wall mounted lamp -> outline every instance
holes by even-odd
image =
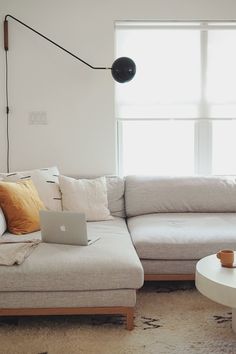
[[[13,20],[20,24],[31,31],[43,38],[60,49],[73,57],[92,69],[99,70],[110,70],[114,80],[120,83],[124,83],[132,80],[135,75],[136,71],[136,66],[133,60],[127,57],[120,57],[114,61],[111,67],[95,67],[63,47],[41,33],[10,14],[6,14],[4,21],[4,44],[6,63],[6,103],[7,125],[7,173],[10,169],[9,156],[9,122],[8,115],[9,115],[8,92],[8,62],[7,55],[9,48],[8,23],[8,18]]]
[[[111,70],[112,75],[115,81],[120,83],[124,83],[130,81],[134,76],[136,72],[136,68],[135,64],[133,60],[127,57],[121,57],[115,60],[111,67],[97,67],[93,66],[77,56],[60,45],[55,42],[36,30],[26,24],[10,14],[6,14],[4,22],[4,48],[7,52],[9,48],[8,37],[8,17],[15,21],[32,31],[54,45],[75,58],[89,67],[96,70]]]

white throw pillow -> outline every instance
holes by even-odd
[[[7,228],[7,226],[6,222],[5,217],[1,208],[0,209],[0,237],[3,235]]]
[[[10,173],[6,174],[0,174],[0,179],[7,181],[15,182],[19,180],[27,178],[31,178],[37,190],[39,195],[45,206],[49,210],[58,211],[62,211],[61,199],[61,195],[59,187],[58,176],[59,176],[59,172],[57,167],[52,167],[50,168],[45,168],[28,171]]]
[[[108,208],[107,189],[106,182],[106,178],[102,177],[94,179],[76,179],[64,176],[59,176],[59,183],[62,195],[62,204],[63,210],[84,213],[87,221],[93,221],[108,220],[113,219]]]

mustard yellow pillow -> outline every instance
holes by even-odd
[[[9,232],[19,235],[20,234],[24,234],[36,231],[40,229],[39,216],[39,209],[45,209],[43,202],[40,199],[37,191],[31,179],[26,180],[17,182],[0,182],[0,205],[2,209],[6,219]]]

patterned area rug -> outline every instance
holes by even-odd
[[[44,317],[13,319],[0,319],[0,354],[109,354],[224,354],[236,354],[236,337],[231,328],[231,313],[230,309],[210,301],[197,292],[192,282],[176,282],[169,283],[157,282],[155,283],[148,283],[138,292],[135,325],[135,329],[130,332],[124,329],[123,318],[116,316],[112,317],[102,316],[76,316]]]

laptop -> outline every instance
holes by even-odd
[[[66,211],[50,211],[40,210],[39,214],[40,214],[41,233],[43,242],[74,245],[86,246],[91,244],[98,240],[101,237],[91,237],[90,236],[88,240],[87,231],[87,227],[85,215],[86,214]]]

